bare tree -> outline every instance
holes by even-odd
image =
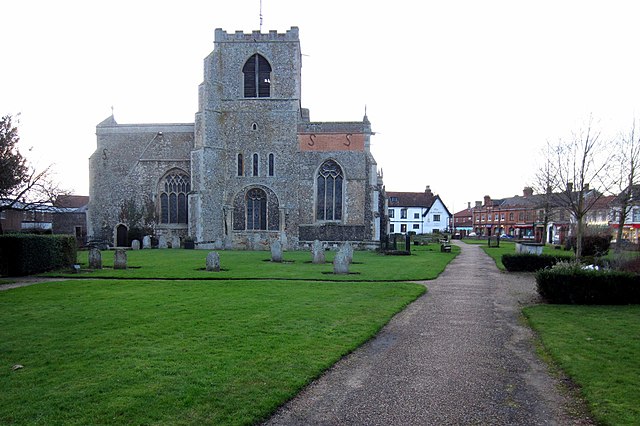
[[[66,194],[53,179],[53,174],[51,165],[39,171],[29,164],[19,151],[17,147],[19,140],[17,128],[13,125],[11,115],[0,118],[0,211],[13,209],[24,210],[34,210],[51,204],[58,195]],[[0,221],[0,235],[3,231]]]
[[[618,190],[619,194],[616,200],[616,204],[620,209],[618,212],[618,228],[617,230],[615,252],[620,252],[622,247],[622,242],[623,230],[627,216],[630,212],[633,206],[634,198],[638,196],[638,188],[635,187],[638,179],[638,167],[640,163],[640,135],[636,134],[635,127],[635,119],[629,133],[621,136],[617,141],[614,162],[618,170]]]
[[[554,163],[556,159],[554,154],[555,148],[547,141],[545,148],[542,151],[542,163],[536,172],[531,186],[533,191],[539,194],[536,198],[536,208],[542,212],[541,220],[543,224],[542,242],[546,245],[547,237],[547,232],[548,226],[554,215],[554,209],[558,203],[554,199],[554,191],[558,189],[558,182],[554,174]]]
[[[600,132],[593,129],[591,119],[585,129],[574,135],[569,141],[561,141],[554,147],[555,161],[550,162],[554,186],[560,189],[556,196],[561,208],[565,209],[572,215],[576,222],[576,259],[580,259],[582,255],[582,239],[584,234],[585,218],[594,206],[612,187],[609,171],[613,150],[608,150],[601,138]]]

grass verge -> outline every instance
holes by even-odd
[[[464,240],[465,243],[482,245],[482,249],[495,261],[497,267],[502,271],[506,271],[501,259],[503,254],[515,254],[515,243],[511,241],[501,241],[499,247],[493,247],[495,246],[488,247],[486,240]],[[546,245],[543,249],[543,253],[555,256],[564,256],[568,258],[574,257],[573,256],[572,252],[556,249],[552,246]],[[495,244],[494,240],[491,244]]]
[[[558,365],[579,387],[592,413],[598,421],[604,424],[640,424],[640,388],[637,384],[640,380],[640,305],[620,306],[593,306],[539,305],[523,309],[524,314],[532,327],[539,335],[545,348]]]

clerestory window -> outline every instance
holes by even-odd
[[[186,224],[188,221],[188,207],[187,198],[190,191],[190,178],[185,174],[179,172],[175,172],[166,176],[161,184],[160,199],[160,223],[165,224]]]
[[[271,71],[271,67],[267,60],[260,54],[255,54],[248,59],[243,68],[244,78],[244,98],[270,97]]]

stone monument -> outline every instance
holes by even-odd
[[[220,270],[220,260],[219,255],[217,252],[213,251],[209,252],[206,258],[206,270],[209,271],[219,272]]]
[[[113,269],[127,269],[127,255],[125,250],[121,249],[117,249],[115,250],[114,261],[114,265]]]

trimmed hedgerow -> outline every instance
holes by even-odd
[[[636,304],[640,303],[640,276],[631,273],[608,270],[586,270],[576,266],[567,266],[541,270],[536,273],[537,290],[540,295],[550,303],[557,304],[598,304],[607,305]]]
[[[75,237],[68,235],[44,235],[22,234],[0,235],[0,274],[7,276],[19,276],[33,274],[70,266],[76,263],[77,249]]]
[[[540,255],[525,253],[520,253],[516,254],[503,254],[501,260],[507,271],[514,272],[534,272],[555,265],[560,259],[555,256],[542,254]]]

